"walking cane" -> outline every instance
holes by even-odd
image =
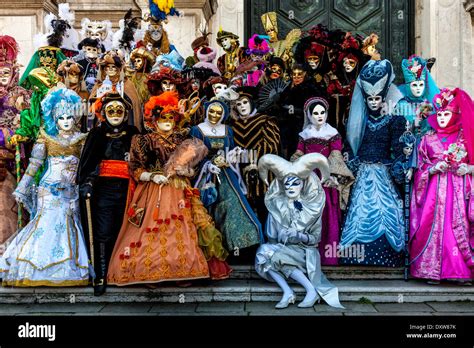
[[[92,267],[95,267],[94,256],[94,247],[93,234],[92,219],[91,214],[90,197],[91,197],[90,193],[87,194],[86,203],[87,223],[88,223],[89,237],[90,257],[91,259]]]
[[[21,179],[21,156],[20,145],[16,143],[15,150],[15,156],[16,168],[17,186]],[[22,228],[23,217],[22,210],[22,204],[18,202],[18,216],[17,223],[18,229]]]

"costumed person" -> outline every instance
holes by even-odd
[[[284,40],[278,40],[278,31],[277,14],[274,12],[267,12],[262,15],[261,19],[263,27],[270,40],[271,54],[282,59],[285,63],[285,68],[290,69],[293,64],[293,47],[300,38],[302,34],[301,29],[293,29],[289,32]]]
[[[351,194],[350,201],[340,241],[341,255],[340,264],[398,267],[402,265],[405,243],[405,234],[403,205],[395,183],[401,184],[405,179],[405,173],[392,171],[398,162],[404,161],[405,157],[403,153],[404,144],[400,140],[405,128],[405,118],[396,115],[395,109],[402,96],[398,89],[393,83],[395,78],[392,64],[387,60],[370,60],[362,68],[354,90],[347,127],[348,157],[348,165],[356,178]]]
[[[133,70],[131,74],[131,80],[133,83],[140,99],[140,103],[143,104],[148,100],[150,96],[147,83],[148,81],[148,76],[154,63],[156,58],[152,52],[142,47],[133,50],[130,55],[130,63]]]
[[[267,154],[279,154],[280,146],[280,134],[276,118],[265,114],[261,114],[257,112],[257,89],[254,87],[241,87],[237,89],[240,98],[232,103],[235,115],[230,123],[234,136],[234,144],[242,149],[246,155],[248,160],[247,164],[242,163],[241,171],[247,188],[247,199],[261,221],[265,221],[267,216],[267,211],[264,204],[264,195],[267,188],[264,183],[259,179],[258,174],[257,165],[258,159]],[[242,159],[242,155],[238,156]]]
[[[128,162],[132,138],[139,131],[136,127],[127,124],[127,119],[131,106],[119,93],[110,92],[95,101],[95,111],[101,122],[100,126],[94,128],[90,131],[85,143],[78,170],[77,183],[80,188],[82,217],[84,230],[88,230],[85,200],[90,199],[94,251],[94,257],[96,277],[94,287],[96,297],[106,292],[106,281],[108,264],[119,232],[121,228],[127,204],[131,197],[135,184],[129,173]]]
[[[379,38],[377,34],[373,33],[372,33],[364,39],[362,44],[362,48],[361,48],[363,53],[371,57],[371,60],[381,60],[381,56],[376,46],[377,46]]]
[[[286,70],[284,61],[280,58],[275,56],[271,56],[266,67],[264,71],[265,73],[261,77],[257,86],[259,88],[263,87],[273,81],[277,80],[282,81],[286,81]]]
[[[90,276],[94,278],[94,273],[89,261],[80,220],[78,187],[75,182],[79,159],[86,136],[78,131],[75,127],[81,106],[81,99],[74,91],[64,88],[59,88],[50,92],[41,104],[44,117],[44,126],[34,146],[28,167],[14,193],[16,200],[21,203],[30,214],[31,220],[13,239],[0,261],[0,275],[4,286],[73,286],[88,285]],[[35,176],[42,164],[46,164],[46,169],[37,187],[35,184]]]
[[[81,21],[81,34],[83,39],[87,39],[86,38],[98,40],[104,48],[104,52],[108,51],[112,49],[113,39],[112,22],[108,20],[92,21],[88,18],[83,18]]]
[[[474,105],[469,95],[463,90],[457,88],[453,90],[443,89],[433,100],[435,112],[427,119],[434,131],[424,135],[419,146],[418,157],[418,169],[415,174],[411,204],[411,225],[409,245],[410,259],[410,273],[413,277],[424,279],[436,284],[443,280],[457,281],[461,284],[469,284],[474,278],[473,248],[474,244],[473,228],[474,204],[472,177],[474,170],[474,130],[473,125]]]
[[[84,107],[89,99],[89,94],[87,90],[85,82],[83,78],[83,73],[82,66],[76,62],[68,59],[62,62],[59,66],[57,72],[58,75],[61,80],[60,82],[63,86],[72,90],[78,94],[81,97]],[[83,109],[83,114],[80,120],[80,128],[83,133],[87,132],[88,116],[88,111],[85,106]]]
[[[175,127],[179,123],[178,100],[176,92],[166,92],[159,96],[151,97],[145,107],[146,122],[154,125],[154,131],[144,135],[138,135],[133,138],[130,159],[130,170],[138,184],[123,222],[111,259],[108,272],[108,283],[116,285],[129,285],[141,283],[154,283],[166,281],[185,281],[210,277],[209,268],[205,253],[200,247],[200,242],[205,241],[210,252],[215,252],[223,263],[227,254],[219,243],[220,233],[210,224],[206,224],[202,214],[199,227],[194,223],[195,211],[195,198],[199,197],[188,181],[194,174],[193,167],[206,155],[207,149],[202,143],[191,140],[185,140],[185,136]]]
[[[38,135],[38,133],[43,122],[41,103],[44,98],[51,89],[56,86],[59,81],[59,77],[56,72],[48,68],[40,67],[31,70],[25,80],[23,85],[32,91],[29,108],[22,110],[20,114],[20,126],[16,129],[15,134],[11,137],[10,142],[14,145],[25,142],[34,143]]]
[[[250,206],[244,194],[245,188],[238,168],[232,167],[225,159],[231,157],[235,145],[232,129],[225,124],[230,114],[227,104],[219,100],[213,100],[205,104],[205,122],[191,128],[190,135],[203,141],[209,150],[208,154],[201,168],[201,172],[194,185],[201,190],[201,196],[204,204],[209,210],[216,224],[217,229],[223,233],[227,250],[244,256],[242,250],[259,244],[263,239],[260,222]]]
[[[223,77],[229,80],[235,75],[236,70],[240,64],[247,60],[248,58],[245,47],[240,47],[239,36],[233,33],[225,31],[221,28],[217,34],[216,42],[225,52],[222,56],[218,57],[217,66],[220,72]]]
[[[144,47],[148,50],[153,52],[157,57],[162,54],[168,54],[174,51],[179,55],[174,45],[169,42],[169,38],[167,33],[162,24],[166,21],[168,16],[178,16],[179,12],[174,7],[174,1],[149,0],[150,15],[144,18],[144,22],[148,24],[143,39],[137,42],[136,48]],[[185,60],[181,57],[183,61]]]
[[[59,65],[62,61],[67,59],[65,55],[62,52],[60,48],[51,46],[45,46],[39,48],[34,54],[19,81],[19,85],[27,89],[34,89],[29,80],[29,76],[31,71],[38,68],[43,68],[47,70],[50,74],[55,74]]]
[[[295,303],[296,297],[286,279],[292,279],[304,287],[307,296],[297,306],[301,308],[311,308],[322,297],[325,302],[333,307],[344,308],[339,301],[338,289],[328,281],[322,272],[318,244],[321,238],[321,219],[325,203],[325,194],[319,179],[313,170],[318,169],[321,173],[323,182],[329,178],[329,171],[327,159],[321,154],[314,153],[304,155],[292,163],[278,156],[269,154],[262,157],[259,161],[258,166],[261,179],[268,183],[268,171],[272,172],[276,177],[271,183],[265,197],[265,204],[269,210],[269,214],[266,226],[266,235],[269,241],[259,247],[255,260],[255,267],[258,274],[264,279],[277,283],[283,291],[282,299],[274,308],[281,309],[286,308],[291,303]]]
[[[203,68],[212,70],[212,71],[216,76],[221,75],[220,71],[214,63],[217,53],[217,51],[211,47],[205,46],[206,47],[201,47],[196,53],[198,61],[192,66],[195,68]]]
[[[203,48],[210,48],[210,45],[208,37],[208,36],[213,33],[208,32],[207,32],[206,28],[205,30],[201,31],[201,36],[197,37],[196,39],[192,41],[191,46],[191,47],[193,51],[193,56],[190,56],[185,59],[185,64],[187,67],[191,67],[203,60],[198,56],[198,52]],[[214,56],[210,62],[212,63],[212,60],[215,59],[217,53],[214,49],[210,49],[214,52],[216,52]]]
[[[362,45],[362,38],[357,35],[353,36],[349,31],[345,37],[337,57],[336,71],[337,79],[331,80],[328,92],[331,97],[333,105],[336,109],[333,115],[336,117],[331,122],[341,135],[344,141],[346,132],[346,126],[349,113],[350,104],[356,81],[361,69],[370,58],[370,56],[364,54],[361,49]]]
[[[319,245],[319,251],[321,255],[321,265],[338,265],[337,252],[337,247],[339,243],[339,235],[342,222],[342,210],[345,210],[348,202],[350,187],[354,180],[354,176],[345,164],[342,154],[342,148],[343,144],[341,136],[336,129],[327,123],[329,111],[329,104],[325,99],[318,97],[308,99],[304,107],[305,119],[303,130],[299,134],[299,141],[297,149],[291,159],[293,161],[302,156],[309,153],[319,153],[328,158],[330,178],[323,186],[326,198],[326,202],[322,216],[322,220],[321,239]]]
[[[125,63],[122,56],[115,51],[109,51],[97,59],[97,64],[99,67],[96,83],[90,94],[91,101],[95,101],[96,98],[100,98],[103,94],[111,91],[115,91],[124,96],[132,106],[131,115],[130,113],[128,123],[135,126],[141,131],[143,126],[142,111],[142,107],[140,103],[140,99],[133,83],[129,79],[125,77],[124,71],[125,67]]]
[[[206,100],[208,101],[216,97],[222,92],[223,92],[228,89],[228,80],[224,78],[221,76],[215,76],[217,77],[212,77],[203,83],[203,87],[206,95]],[[236,97],[238,97],[238,94],[236,94]]]
[[[98,39],[85,38],[79,43],[78,47],[82,53],[75,57],[76,62],[81,66],[84,72],[83,75],[83,79],[86,85],[87,91],[90,93],[95,85],[98,73],[97,59],[100,54],[105,52],[103,46]]]
[[[275,101],[272,106],[267,112],[277,117],[281,135],[281,140],[282,156],[287,159],[296,151],[299,139],[298,135],[303,129],[305,123],[304,106],[307,100],[313,97],[319,97],[324,95],[324,91],[319,88],[314,79],[309,77],[303,66],[298,64],[294,64],[291,71],[290,82],[286,85],[280,93],[277,89],[274,93],[269,92],[270,95],[274,94]],[[265,100],[265,93],[263,93],[267,87],[264,87],[261,92],[261,100]],[[268,101],[272,98],[266,98]]]
[[[0,214],[2,217],[2,222],[0,225],[0,255],[3,254],[3,247],[9,238],[17,229],[18,225],[17,206],[14,198],[12,195],[16,185],[16,175],[17,177],[15,158],[16,151],[15,146],[10,143],[8,139],[13,135],[19,124],[19,111],[15,104],[11,103],[12,99],[17,97],[16,89],[21,88],[16,86],[19,78],[19,70],[20,66],[17,61],[19,50],[18,44],[14,38],[3,34],[0,38]]]
[[[132,9],[129,9],[126,13],[123,19],[119,20],[119,30],[113,34],[113,48],[121,53],[121,55],[125,57],[125,61],[129,62],[130,54],[135,47],[135,43],[137,40],[139,34],[138,30],[141,21],[141,17],[133,17]]]
[[[265,59],[270,51],[270,47],[268,41],[268,37],[256,34],[255,34],[248,40],[248,48],[246,52],[250,57],[249,59],[239,65],[236,70],[235,76],[233,80],[239,79],[243,80],[237,84],[243,86],[250,86],[254,87],[258,85],[265,72],[266,63]]]
[[[176,92],[182,92],[178,88],[182,82],[181,75],[179,71],[165,67],[164,67],[159,70],[148,75],[148,79],[147,84],[149,91],[152,96],[157,96],[165,92]]]
[[[330,34],[327,28],[321,25],[317,25],[309,30],[305,35],[298,43],[295,49],[295,59],[297,63],[304,66],[307,72],[309,78],[313,78],[319,89],[327,94],[327,90],[328,87],[331,80],[330,71],[331,65],[329,61],[328,52],[330,43],[329,38]],[[323,95],[326,99],[328,95]]]

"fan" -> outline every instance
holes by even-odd
[[[284,91],[289,84],[289,82],[286,82],[282,79],[276,79],[271,81],[261,88],[258,97],[259,106],[259,110],[262,112],[269,109],[278,99],[280,94]]]

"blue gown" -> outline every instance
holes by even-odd
[[[220,183],[216,178],[212,180],[216,186],[217,196],[214,202],[208,206],[209,211],[215,222],[217,229],[223,233],[226,246],[229,251],[246,248],[255,245],[260,244],[263,240],[262,228],[260,223],[239,186],[238,179],[234,172],[228,167],[222,167],[219,176]],[[209,150],[209,152],[207,160],[211,160],[219,150],[228,151],[234,148],[233,134],[231,128],[226,126],[226,136],[212,136],[204,135],[199,126],[193,126],[190,132],[191,136],[202,140]],[[205,177],[202,181],[194,183],[196,187],[202,188],[208,181]]]

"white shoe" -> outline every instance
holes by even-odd
[[[282,309],[287,308],[290,303],[293,304],[295,303],[296,299],[294,293],[291,293],[286,299],[284,295],[282,299],[282,300],[275,305],[275,308],[278,309]]]
[[[299,308],[309,308],[313,307],[315,303],[319,300],[319,297],[316,291],[315,290],[314,294],[307,294],[302,302],[301,301],[298,305]]]

